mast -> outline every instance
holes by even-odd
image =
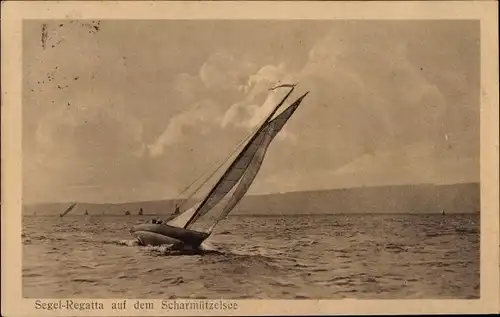
[[[193,223],[201,208],[205,205],[217,188],[241,158],[249,147],[251,146],[253,142],[259,135],[262,129],[269,121],[283,104],[293,91],[296,85],[280,85],[270,89],[273,90],[282,87],[290,87],[291,89],[287,94],[281,101],[266,118],[259,128],[249,141],[232,162],[225,172],[220,178],[203,200],[198,206],[196,210],[187,222],[182,228],[186,228]]]

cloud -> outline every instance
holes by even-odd
[[[269,92],[263,90],[256,94],[256,89],[244,99],[234,104],[225,112],[221,122],[221,127],[225,128],[229,126],[233,126],[246,128],[250,128],[254,127],[258,124],[270,113],[273,108],[279,101],[278,93],[274,91]]]
[[[277,66],[269,65],[258,69],[252,61],[238,59],[228,53],[217,53],[209,56],[200,69],[198,77],[184,73],[177,76],[173,83],[175,92],[181,95],[185,107],[170,119],[168,125],[163,131],[148,147],[149,156],[157,158],[162,156],[166,147],[186,142],[186,136],[191,133],[205,135],[216,129],[227,129],[236,128],[250,130],[258,125],[284,95],[282,92],[269,92],[269,88],[285,78],[286,67],[283,63]],[[279,139],[283,139],[288,134],[283,130]],[[188,131],[190,127],[197,127],[196,131]],[[203,101],[195,101],[205,97],[210,98]],[[231,98],[238,100],[228,107],[231,103]],[[221,98],[221,95],[228,97],[228,99]]]
[[[225,112],[221,122],[221,128],[227,128],[232,126],[249,130],[253,129],[263,123],[266,117],[270,114],[273,109],[284,97],[288,91],[277,90],[269,92],[269,87],[275,86],[277,84],[283,81],[277,81],[270,85],[255,85],[251,91],[244,100],[234,104]],[[293,143],[296,143],[297,139],[295,135],[288,130],[287,126],[285,126],[276,137],[276,140],[281,141],[287,140]],[[291,96],[287,101],[273,117],[273,118],[286,108],[286,104],[290,105]],[[263,87],[267,87],[266,91]]]
[[[404,42],[391,40],[390,34],[386,35],[365,28],[363,32],[349,33],[334,32],[312,48],[307,62],[298,75],[299,81],[313,86],[317,97],[332,109],[331,118],[342,117],[334,114],[349,114],[359,127],[351,126],[351,135],[360,138],[369,138],[372,134],[379,137],[369,139],[376,147],[392,146],[429,137],[423,130],[432,131],[435,127],[435,117],[441,114],[446,105],[443,96],[437,87],[427,80],[420,68],[414,65],[408,56]],[[412,120],[407,124],[401,124],[408,119]],[[341,107],[349,108],[340,110]]]
[[[23,116],[23,169],[27,185],[41,197],[62,193],[64,187],[96,185],[88,197],[100,195],[99,187],[110,189],[108,197],[115,193],[136,200],[137,194],[121,187],[138,188],[151,181],[151,191],[160,194],[164,188],[174,191],[190,182],[200,172],[224,158],[242,138],[255,128],[288,90],[282,89],[270,93],[268,89],[278,83],[300,83],[286,105],[307,90],[311,92],[277,138],[269,150],[253,190],[262,191],[288,190],[351,185],[369,180],[375,184],[396,180],[434,179],[429,170],[417,174],[391,172],[403,169],[399,161],[394,166],[380,162],[413,157],[409,162],[415,166],[437,161],[436,174],[447,179],[473,178],[478,176],[477,154],[479,149],[478,106],[479,76],[472,65],[477,57],[472,41],[473,35],[450,26],[429,27],[439,22],[396,22],[363,22],[335,22],[336,28],[322,22],[313,28],[301,24],[289,41],[279,32],[262,32],[251,26],[266,47],[248,44],[247,39],[215,37],[200,47],[198,39],[173,35],[179,27],[167,26],[172,35],[169,41],[150,32],[158,29],[157,22],[141,27],[126,24],[117,28],[104,21],[100,33],[88,34],[85,28],[75,25],[59,28],[58,23],[50,24],[46,50],[41,49],[39,27],[23,28],[23,34],[30,32],[25,41],[23,72],[24,87]],[[343,166],[349,166],[365,176],[357,178],[357,173],[333,174]],[[146,41],[140,47],[135,44],[140,37]],[[42,187],[54,188],[42,193]],[[411,148],[411,143],[424,145]],[[435,154],[427,145],[435,147]]]
[[[236,58],[231,54],[223,52],[210,55],[200,69],[200,77],[207,88],[212,89],[235,89],[235,87],[239,87],[247,81],[248,74],[253,72],[255,65],[248,61],[240,58]]]
[[[149,155],[156,158],[161,157],[164,153],[164,148],[186,142],[186,137],[192,134],[207,135],[215,128],[220,127],[220,123],[223,119],[226,106],[232,102],[228,100],[241,98],[242,91],[245,86],[249,76],[255,72],[255,65],[250,61],[238,58],[226,52],[219,52],[208,56],[200,68],[197,75],[192,75],[185,73],[178,74],[173,81],[173,92],[178,95],[183,106],[178,113],[172,116],[166,128],[147,146]]]
[[[300,87],[312,90],[307,102],[310,106],[301,108],[299,116],[295,116],[280,135],[282,139],[294,140],[295,157],[299,166],[309,166],[309,170],[328,171],[334,172],[337,180],[323,177],[321,182],[324,186],[335,185],[341,177],[344,183],[354,185],[365,182],[372,184],[383,183],[385,178],[397,182],[415,182],[436,181],[447,171],[448,178],[461,179],[459,168],[445,168],[445,166],[460,166],[463,170],[474,161],[470,156],[456,161],[460,151],[464,153],[465,149],[453,149],[457,152],[445,160],[435,154],[442,150],[434,139],[439,138],[448,103],[441,86],[430,80],[416,58],[409,53],[406,38],[395,39],[389,34],[365,28],[362,32],[332,32],[310,49],[307,60],[298,71],[290,71],[285,64],[265,65],[250,76],[245,86],[246,97],[235,103],[227,110],[221,123],[224,128],[231,126],[247,128],[255,125],[267,113],[278,98],[264,98],[266,89],[278,82],[298,82]],[[342,166],[355,168],[365,175],[352,182],[336,172]],[[281,159],[270,154],[261,174],[274,173],[280,170]],[[278,174],[286,178],[283,174],[300,175],[293,165],[289,170]],[[276,143],[274,147],[287,151],[291,148]],[[463,84],[464,76],[458,76],[458,84]],[[401,165],[393,166],[397,157]],[[467,177],[474,178],[472,172]],[[453,81],[454,77],[446,79]],[[440,161],[449,163],[443,165]],[[385,160],[386,164],[379,163]]]
[[[175,144],[185,142],[187,134],[192,133],[187,129],[191,127],[195,128],[195,133],[203,135],[209,133],[211,129],[210,125],[215,125],[218,123],[215,121],[216,115],[214,112],[217,108],[213,101],[204,101],[196,104],[187,110],[183,111],[171,118],[167,127],[163,132],[153,143],[148,146],[150,156],[157,158],[163,155],[165,147],[168,147]]]
[[[402,134],[400,121],[410,117],[419,121],[423,129],[432,129],[435,123],[432,118],[440,115],[445,105],[444,99],[438,88],[429,82],[418,68],[409,61],[404,43],[392,41],[389,36],[368,30],[361,33],[351,33],[332,32],[313,46],[309,51],[308,58],[303,67],[297,71],[288,70],[284,63],[263,66],[249,77],[244,90],[247,94],[244,99],[233,104],[226,112],[222,121],[222,126],[250,127],[257,124],[279,98],[266,103],[262,96],[269,87],[278,83],[300,83],[299,87],[313,90],[308,102],[326,104],[324,116],[333,120],[332,124],[342,127],[344,132],[354,138],[366,138],[366,140],[351,140],[367,144],[380,142],[373,147],[397,146],[404,140],[398,140],[398,135],[404,139],[410,134],[415,134],[415,140],[419,138],[418,132],[408,124]],[[367,122],[359,127],[344,124],[350,121]],[[287,134],[292,135],[288,126],[281,134],[282,139]],[[379,41],[366,39],[372,37]],[[317,142],[324,138],[320,136]]]
[[[283,98],[288,91],[288,88],[269,91],[269,89],[279,84],[283,84],[296,83],[295,75],[287,71],[286,64],[281,63],[277,65],[266,65],[253,74],[249,76],[244,88],[246,95],[243,99],[235,103],[225,112],[221,122],[221,127],[226,128],[232,126],[248,129],[254,128],[263,122],[266,117],[272,110]],[[285,127],[276,138],[279,140],[284,140],[289,139],[296,142],[296,138]],[[288,105],[293,96],[288,101]],[[285,104],[281,110],[287,105]]]
[[[287,72],[286,71],[286,66],[283,62],[278,65],[267,65],[261,68],[254,74],[249,77],[245,87],[245,92],[248,92],[250,88],[253,88],[251,95],[256,94],[256,91],[266,90],[272,87],[268,85],[276,84],[281,81],[286,79]]]
[[[294,164],[289,164],[288,171],[283,171],[282,156],[272,153],[291,153],[291,147],[284,144],[274,143],[262,171],[264,179],[270,177],[268,185],[263,179],[262,187],[270,185],[277,178],[293,187],[304,189],[317,187],[305,181],[293,182],[287,178],[302,179],[299,166],[308,166],[309,175],[329,175],[318,177],[318,186],[327,188],[331,186],[354,186],[358,183],[368,182],[374,184],[390,181],[401,182],[421,182],[437,180],[439,175],[448,171],[447,177],[451,178],[460,173],[458,169],[447,169],[438,163],[441,159],[435,154],[441,150],[435,147],[435,138],[439,137],[440,125],[448,103],[439,86],[429,80],[419,66],[409,56],[404,39],[395,40],[388,35],[367,31],[354,34],[332,33],[312,47],[304,66],[295,73],[289,72],[283,67],[269,65],[262,68],[261,76],[255,78],[291,78],[311,92],[306,102],[286,127],[294,139]],[[251,118],[258,108],[248,101],[245,105],[235,104],[227,116],[239,114],[239,118]],[[348,166],[368,175],[352,181],[340,174],[331,175],[328,171],[335,173],[341,166]],[[392,166],[397,157],[410,167]],[[386,164],[380,165],[383,160],[377,159],[371,163],[373,156],[386,158]],[[463,168],[471,161],[467,158],[460,164]],[[380,167],[367,171],[372,164]],[[420,144],[414,147],[407,144]]]

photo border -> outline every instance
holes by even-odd
[[[340,2],[262,1],[234,2],[217,1],[181,2],[120,1],[114,2],[74,1],[60,2],[30,1],[23,2],[10,1],[2,3],[1,33],[2,37],[2,110],[1,122],[2,186],[1,234],[2,270],[1,274],[2,290],[2,316],[132,316],[243,315],[376,314],[431,313],[494,313],[499,311],[499,239],[498,122],[499,115],[498,76],[498,3],[493,1],[440,1]],[[481,42],[480,186],[481,190],[480,265],[480,300],[358,300],[352,299],[330,300],[231,300],[226,302],[238,303],[239,309],[233,311],[209,310],[137,310],[130,308],[119,311],[111,309],[110,303],[124,301],[118,298],[97,300],[105,305],[105,310],[72,311],[66,310],[42,310],[34,308],[36,299],[22,299],[22,214],[21,210],[22,104],[22,19],[187,19],[272,20],[351,19],[396,20],[465,19],[480,20]],[[149,300],[159,306],[162,300]],[[73,299],[90,303],[90,299]],[[131,304],[135,299],[128,298]]]

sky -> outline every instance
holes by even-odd
[[[268,89],[278,83],[299,83],[293,97],[311,91],[268,151],[261,170],[249,192],[255,194],[322,189],[423,183],[446,184],[479,181],[479,64],[479,24],[474,21],[342,21],[237,21],[223,20],[33,21],[23,23],[23,199],[25,203],[65,201],[116,202],[167,199],[175,196],[197,177],[225,159],[238,143],[255,128],[276,100],[286,92],[269,93]]]

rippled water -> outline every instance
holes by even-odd
[[[193,255],[173,254],[161,247],[138,247],[128,232],[131,225],[144,221],[148,216],[86,216],[48,217],[25,216],[23,220],[23,293],[25,297],[136,298],[263,298],[270,299],[293,298],[316,298],[333,299],[349,297],[369,299],[392,298],[479,298],[479,215],[327,215],[275,217],[234,216],[221,223],[214,234],[203,245],[205,253]]]

